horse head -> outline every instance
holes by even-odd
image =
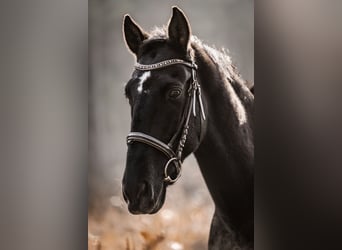
[[[128,137],[128,146],[126,166],[122,183],[124,200],[128,203],[128,210],[134,214],[146,213],[151,214],[156,213],[162,207],[165,200],[167,186],[176,181],[180,175],[181,162],[199,146],[201,137],[201,115],[194,116],[196,107],[204,114],[202,101],[200,95],[199,84],[195,78],[197,69],[191,54],[190,41],[191,33],[189,24],[183,12],[178,7],[173,7],[172,15],[167,28],[167,35],[156,36],[147,33],[127,15],[124,17],[123,28],[124,37],[128,48],[135,55],[137,63],[131,78],[125,86],[125,94],[129,102],[131,110],[131,132]]]

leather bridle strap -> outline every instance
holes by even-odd
[[[162,152],[169,158],[177,157],[176,156],[176,155],[172,148],[167,145],[161,141],[153,137],[143,133],[139,132],[130,132],[127,137],[127,143],[129,144],[134,141],[136,141],[141,142],[153,147],[158,150]]]
[[[202,102],[200,86],[197,80],[196,74],[197,66],[194,62],[189,62],[179,59],[170,59],[158,63],[147,65],[136,63],[135,65],[135,69],[143,71],[148,71],[157,69],[173,65],[179,64],[184,65],[192,69],[192,82],[190,85],[188,92],[189,98],[187,102],[181,123],[179,128],[171,139],[168,145],[154,137],[141,132],[130,132],[127,137],[127,144],[133,143],[134,141],[146,144],[158,150],[166,155],[169,159],[165,166],[164,171],[165,178],[164,179],[165,182],[172,183],[176,182],[180,178],[181,172],[182,152],[186,142],[189,128],[189,124],[191,113],[196,117],[196,96],[197,96],[199,104],[201,111],[201,115],[204,121],[206,119],[204,111]],[[177,171],[177,175],[175,178],[171,178],[168,173],[168,168],[171,163],[174,163]],[[176,152],[172,149],[174,140],[178,135],[180,131],[182,132],[177,148]],[[181,126],[183,128],[180,130]]]

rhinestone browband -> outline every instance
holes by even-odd
[[[161,68],[168,66],[177,64],[181,64],[189,67],[197,69],[197,68],[196,64],[179,59],[171,59],[163,61],[154,64],[150,64],[146,65],[138,63],[135,64],[135,69],[144,71],[149,70],[151,70]]]

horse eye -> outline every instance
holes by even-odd
[[[168,94],[169,97],[174,99],[179,97],[180,96],[182,92],[181,89],[171,89]]]

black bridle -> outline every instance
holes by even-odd
[[[169,142],[166,144],[152,136],[139,132],[130,132],[127,137],[127,144],[130,144],[134,142],[139,142],[150,146],[158,150],[167,156],[169,160],[166,164],[164,170],[164,181],[168,183],[173,183],[177,181],[181,174],[182,153],[186,142],[189,129],[189,124],[191,113],[196,117],[196,102],[198,101],[202,118],[201,121],[206,119],[202,101],[200,85],[197,80],[197,65],[193,61],[189,62],[179,59],[169,59],[158,63],[146,65],[135,63],[135,70],[148,71],[158,69],[173,65],[180,64],[191,68],[192,72],[192,81],[188,90],[188,99],[185,105],[182,119],[178,129]],[[177,175],[173,180],[168,174],[168,168],[172,162],[175,166],[177,171]],[[182,133],[179,140],[176,152],[173,149],[174,143],[180,132]]]

